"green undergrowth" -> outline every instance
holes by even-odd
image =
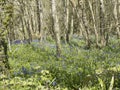
[[[0,76],[0,90],[51,90],[112,90],[113,88],[116,90],[120,90],[120,53],[120,48],[118,43],[111,45],[102,49],[93,49],[85,50],[78,45],[79,46],[72,45],[73,46],[65,45],[64,44],[64,48],[62,50],[62,55],[58,60],[56,57],[55,52],[55,48],[36,46],[38,47],[31,45],[23,45],[25,44],[19,45],[13,45],[12,48],[12,52],[9,52],[9,61],[11,68],[10,72],[6,75],[2,74]],[[83,44],[83,43],[84,42],[80,43]]]

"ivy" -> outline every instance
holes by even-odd
[[[10,26],[12,22],[13,12],[13,4],[11,3],[9,3],[5,0],[0,0],[1,7],[0,5],[1,10],[0,13],[1,13],[0,18],[0,25],[1,23],[0,32],[0,49],[1,51],[0,52],[4,52],[0,54],[0,58],[2,61],[4,64],[0,64],[0,67],[4,67],[5,65],[5,68],[10,68],[8,62],[7,47],[7,38],[6,38],[8,34],[9,30],[9,28],[12,26]],[[4,56],[4,58],[1,58],[2,56],[3,54]],[[4,71],[3,69],[2,71]]]

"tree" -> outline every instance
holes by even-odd
[[[60,31],[58,19],[57,15],[56,6],[56,1],[55,0],[51,0],[52,8],[52,15],[54,28],[55,39],[56,43],[56,52],[58,57],[62,56],[61,55],[61,48],[60,35]]]
[[[92,4],[90,0],[87,0],[88,2],[91,13],[91,14],[93,21],[93,26],[95,35],[96,43],[97,48],[99,46],[98,33],[96,25],[95,14],[94,13]]]
[[[7,42],[7,38],[10,28],[11,30],[12,23],[11,25],[13,14],[13,3],[12,2],[10,3],[6,2],[8,1],[2,0],[0,2],[1,3],[3,4],[0,6],[0,7],[2,10],[0,12],[1,13],[0,18],[0,23],[2,27],[0,29],[0,60],[3,64],[0,63],[0,66],[2,69],[7,68],[5,69],[10,69],[9,62],[8,64],[8,60],[7,49],[8,51]],[[3,67],[5,68],[2,68]]]
[[[100,0],[100,37],[101,35],[100,39],[101,43],[101,47],[105,46],[106,41],[105,40],[105,10],[104,1],[102,0]]]
[[[116,27],[117,34],[117,38],[120,38],[120,34],[119,21],[118,17],[119,13],[118,15],[119,11],[119,5],[118,7],[119,0],[114,0],[114,15]]]

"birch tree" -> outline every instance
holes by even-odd
[[[105,27],[106,29],[105,24],[105,11],[104,0],[100,0],[100,36],[101,40],[100,38],[102,48],[104,46],[105,46],[106,41],[105,40]]]
[[[118,4],[120,1],[118,0],[114,0],[114,14],[115,22],[116,26],[117,38],[120,38],[120,33],[119,20],[118,16],[119,14],[119,8]]]
[[[61,48],[60,35],[60,31],[58,19],[57,15],[56,6],[56,0],[51,0],[52,8],[52,15],[54,28],[55,37],[56,45],[56,53],[59,58],[61,55]]]
[[[93,10],[94,9],[90,0],[87,0],[89,5],[92,17],[93,21],[93,26],[95,35],[96,43],[97,48],[99,45],[98,33],[96,25],[95,14]]]

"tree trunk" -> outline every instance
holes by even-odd
[[[56,42],[56,52],[58,57],[62,56],[61,55],[61,49],[60,36],[60,32],[58,19],[57,15],[56,6],[56,2],[55,1],[57,0],[51,0],[52,8],[52,15],[54,27],[55,38]]]
[[[99,45],[99,44],[98,41],[99,43],[98,37],[98,33],[96,25],[95,16],[93,10],[92,4],[91,4],[90,0],[88,0],[89,5],[92,17],[93,21],[93,26],[95,34],[96,44],[97,48]]]
[[[100,0],[100,37],[101,35],[100,39],[101,43],[101,47],[105,46],[106,45],[105,34],[105,12],[104,1],[102,0]]]
[[[114,15],[116,26],[117,36],[118,40],[120,37],[120,33],[119,22],[118,19],[119,21],[118,16],[118,11],[119,13],[118,9],[119,11],[118,6],[118,0],[114,0]]]
[[[87,48],[89,49],[91,46],[90,35],[90,31],[89,30],[87,17],[86,12],[85,2],[83,2],[82,15],[82,22],[85,30],[86,36],[86,40]]]
[[[66,35],[66,39],[67,43],[70,43],[71,38],[73,33],[74,23],[73,21],[74,17],[74,11],[75,7],[72,5],[70,8],[68,18],[68,29]],[[72,2],[71,1],[71,3],[72,3]]]
[[[43,39],[42,35],[43,29],[42,31],[43,27],[42,29],[43,26],[42,25],[43,21],[42,23],[43,14],[42,11],[43,13],[42,6],[42,2],[38,0],[36,0],[37,10],[37,19],[38,29],[39,35],[38,39],[42,41],[42,37]]]
[[[37,16],[38,24],[37,22],[38,26],[38,30],[40,34],[41,31],[41,24],[40,20],[41,20],[40,14],[39,1],[40,0],[36,0],[37,12]]]
[[[10,69],[10,67],[8,61],[7,48],[7,42],[6,44],[5,39],[1,38],[0,39],[0,71],[6,72],[6,69]]]
[[[69,28],[70,30],[69,25],[70,25],[69,22],[69,17],[70,13],[69,10],[70,12],[69,7],[69,0],[66,0],[66,18],[65,16],[66,20],[65,24],[66,28],[65,27],[66,31],[66,42],[69,43]]]

